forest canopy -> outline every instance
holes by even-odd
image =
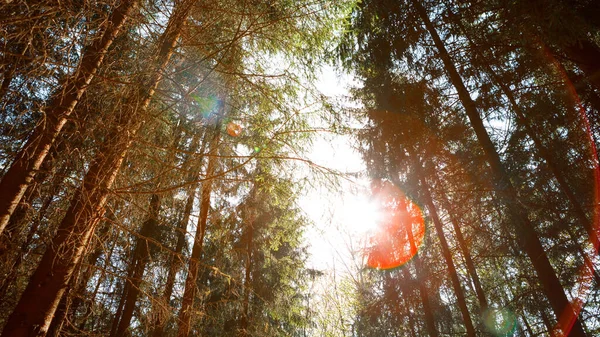
[[[600,334],[600,265],[598,261],[600,209],[600,165],[597,150],[600,138],[600,3],[594,0],[471,1],[391,0],[329,1],[291,0],[133,0],[39,1],[11,0],[0,5],[0,336],[433,336],[595,336]],[[333,226],[304,201],[316,192],[323,196],[346,195],[361,180],[364,203],[351,213],[365,224],[359,234],[341,226],[339,235],[349,238],[341,265],[321,269],[311,265],[311,234]],[[355,151],[365,167],[361,172],[345,172],[315,161],[316,150],[332,139]],[[328,97],[318,85],[337,75],[346,94]],[[324,207],[332,209],[341,203],[331,196]]]

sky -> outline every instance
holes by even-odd
[[[373,227],[377,220],[376,210],[374,206],[370,204],[367,191],[369,183],[366,179],[357,178],[352,174],[339,180],[340,185],[337,189],[331,190],[324,186],[306,190],[299,202],[301,208],[313,222],[313,226],[309,227],[305,235],[310,255],[307,267],[322,270],[329,270],[333,268],[344,270],[350,268],[350,264],[358,262],[350,256],[350,252],[357,249],[367,230]],[[352,146],[352,139],[348,136],[331,133],[320,133],[316,137],[309,155],[309,159],[316,164],[339,172],[351,174],[364,171],[365,167],[360,155]],[[331,66],[324,66],[319,81],[316,85],[321,93],[331,98],[348,96],[348,87],[353,84],[352,77],[348,74],[341,74]]]

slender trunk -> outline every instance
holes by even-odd
[[[418,287],[419,295],[423,306],[423,310],[425,318],[425,323],[427,331],[430,337],[438,337],[439,335],[435,323],[435,318],[431,306],[429,296],[429,291],[426,286],[421,259],[418,253],[418,248],[414,239],[412,228],[407,230],[408,241],[410,245],[411,253],[413,257]],[[412,279],[409,274],[407,268],[404,268],[405,275],[408,279]],[[395,185],[400,185],[398,180],[394,179]]]
[[[112,211],[109,215],[109,220],[101,228],[98,234],[99,240],[94,244],[95,248],[93,252],[88,255],[87,260],[87,266],[80,277],[70,303],[63,316],[67,323],[69,323],[68,327],[72,332],[73,328],[73,320],[77,311],[83,302],[86,295],[86,289],[89,282],[97,268],[96,264],[104,251],[102,245],[109,237],[109,230],[112,225],[112,222],[116,220]],[[61,316],[60,310],[58,308],[50,328],[49,333],[52,337],[52,330],[58,336],[63,328],[64,323],[61,321],[57,321],[57,317]],[[64,301],[66,296],[63,296],[63,300],[60,301]],[[55,325],[58,327],[53,327]]]
[[[3,75],[3,79],[1,84],[0,87],[0,101],[2,101],[7,93],[8,93],[10,85],[12,81],[15,69],[15,68],[14,64],[13,66],[9,66],[5,71]]]
[[[193,206],[197,189],[195,185],[189,189],[186,204],[184,210],[184,214],[183,218],[179,223],[177,235],[177,241],[175,250],[172,254],[169,265],[169,269],[164,291],[162,297],[162,304],[166,308],[157,308],[157,317],[154,323],[155,327],[152,336],[155,337],[161,337],[163,334],[165,326],[170,316],[169,304],[173,291],[177,273],[181,267],[181,257],[185,243],[185,234],[187,231],[187,227]]]
[[[435,319],[429,301],[428,290],[425,283],[425,278],[423,277],[421,260],[418,254],[418,248],[414,238],[412,225],[411,223],[411,227],[406,229],[407,235],[410,246],[411,251],[411,255],[414,256],[415,266],[417,278],[417,282],[419,287],[419,291],[422,302],[425,317],[426,325],[428,332],[431,337],[437,337],[438,333],[435,324]],[[404,211],[409,211],[405,209]]]
[[[407,312],[408,319],[410,336],[413,337],[417,337],[417,334],[415,330],[415,324],[413,316],[414,315],[410,315],[410,310],[409,312],[410,305],[405,299],[404,304],[406,314]]]
[[[523,321],[525,328],[525,332],[526,330],[529,336],[529,337],[533,337],[534,335],[534,333],[529,323],[524,314],[521,315],[521,320]]]
[[[150,78],[139,85],[140,95],[133,95],[133,100],[139,97],[139,101],[127,104],[121,118],[109,134],[90,167],[81,186],[72,199],[71,205],[60,225],[57,233],[33,275],[17,306],[8,319],[3,331],[2,337],[45,335],[51,319],[77,264],[81,258],[86,245],[95,228],[108,196],[108,191],[111,187],[135,135],[145,121],[147,109],[171,57],[182,28],[194,1],[186,0],[176,7],[162,36],[156,57],[152,63],[153,68]]]
[[[71,335],[80,334],[85,330],[85,326],[87,322],[88,317],[91,315],[94,304],[94,300],[96,297],[106,274],[106,268],[102,268],[96,284],[94,291],[89,294],[87,298],[89,299],[86,309],[80,320],[79,327],[76,328],[74,324],[75,320],[71,320],[72,324],[70,327],[69,331]],[[105,259],[105,266],[112,261],[112,257],[114,253],[115,249],[117,245],[117,240],[113,240],[113,242]],[[72,313],[74,316],[77,312],[73,309]]]
[[[425,324],[427,332],[430,337],[438,337],[439,335],[436,328],[435,322],[435,318],[432,310],[428,293],[429,291],[426,286],[425,281],[422,270],[422,264],[420,258],[418,254],[413,257],[416,271],[416,281],[418,285],[418,290],[421,301],[423,308],[423,313],[425,317]],[[405,275],[409,280],[412,279],[408,270],[408,268],[403,268]]]
[[[561,337],[561,335],[555,333],[553,324],[550,320],[544,309],[540,309],[540,314],[543,323],[549,336],[554,337]]]
[[[184,207],[182,219],[179,222],[177,230],[177,240],[175,249],[171,256],[169,264],[169,268],[162,299],[156,307],[155,312],[156,317],[153,323],[153,331],[151,335],[154,337],[162,337],[165,326],[171,316],[169,308],[169,304],[173,291],[177,274],[181,268],[182,262],[181,256],[186,242],[185,235],[190,218],[198,186],[196,182],[199,178],[198,173],[200,165],[194,165],[191,159],[187,168],[191,173],[189,173],[188,181],[189,185],[187,190],[186,203]],[[199,135],[195,134],[191,142],[190,151],[197,151]],[[207,139],[206,132],[199,150],[202,154],[206,146]]]
[[[430,20],[426,10],[418,0],[410,0],[423,21],[434,42],[451,82],[457,91],[468,118],[482,147],[493,174],[496,192],[507,209],[511,222],[518,233],[517,236],[521,247],[530,258],[539,280],[559,322],[560,329],[571,337],[581,337],[586,336],[583,326],[567,296],[545,252],[533,225],[528,220],[527,213],[518,202],[516,192],[502,164],[499,156],[486,130],[475,103],[472,99],[442,41]]]
[[[48,177],[53,169],[55,162],[54,158],[57,150],[63,147],[64,143],[60,141],[52,150],[49,159],[45,161],[36,177],[35,181],[28,185],[23,197],[11,217],[4,232],[0,235],[2,242],[0,245],[4,246],[5,241],[9,241],[13,245],[17,245],[20,234],[30,219],[26,219],[34,200],[40,196],[40,190],[43,183]],[[50,192],[46,194],[46,199],[38,211],[37,219],[42,219],[50,203],[57,195],[60,190],[60,186],[64,180],[60,178],[64,176],[71,170],[71,165],[65,165],[61,170],[55,173],[51,185]],[[40,222],[33,219],[29,234],[36,234],[37,226]],[[5,253],[5,248],[0,246],[0,257]],[[23,244],[21,248],[28,247]]]
[[[463,290],[453,261],[452,254],[444,234],[443,227],[430,193],[430,188],[422,172],[421,164],[417,160],[413,160],[416,173],[421,184],[421,190],[424,201],[424,204],[427,208],[433,221],[437,236],[440,242],[442,252],[448,271],[451,281],[464,322],[467,336],[475,336],[476,334],[470,315]]]
[[[248,223],[246,230],[247,239],[245,269],[245,277],[243,287],[244,292],[243,296],[242,315],[240,321],[239,332],[239,336],[249,336],[248,326],[249,324],[249,307],[251,287],[252,265],[252,256],[255,219],[254,209],[250,209],[250,220]],[[254,193],[256,188],[252,189]]]
[[[123,26],[127,18],[136,6],[138,0],[124,0],[121,4],[115,8],[108,20],[108,24],[102,33],[102,37],[98,39],[84,52],[78,69],[56,92],[45,111],[44,119],[40,121],[0,182],[0,235],[3,232],[11,216],[21,199],[31,181],[43,162],[56,138],[60,133],[63,127],[100,66],[110,46]]]
[[[70,284],[65,291],[65,293],[60,302],[58,306],[54,316],[48,329],[47,336],[54,337],[58,337],[63,328],[65,321],[67,313],[70,308],[70,303],[72,295],[71,294],[72,290]]]
[[[210,198],[212,190],[212,180],[217,162],[216,154],[220,136],[220,123],[217,123],[214,133],[213,139],[211,143],[205,179],[207,179],[202,183],[200,213],[197,229],[191,256],[189,262],[188,270],[181,307],[178,318],[179,326],[177,334],[178,337],[187,337],[190,331],[191,313],[193,309],[193,304],[196,292],[196,282],[200,264],[200,260],[202,255],[203,243],[210,205]]]
[[[21,243],[22,230],[27,222],[31,206],[35,198],[39,197],[39,189],[40,187],[38,183],[30,185],[24,197],[15,211],[7,226],[5,232],[0,237],[0,256],[3,261],[3,265],[9,272],[0,276],[0,298],[3,298],[8,286],[13,283],[28,246],[26,243],[30,240],[27,240],[35,229],[31,226],[25,239],[25,243]]]
[[[456,238],[465,260],[466,267],[473,283],[480,306],[482,312],[486,310],[488,306],[487,300],[480,281],[470,250],[461,230],[459,221],[456,217],[445,193],[438,176],[434,174],[432,175],[440,188],[436,189],[440,192],[440,198],[443,206],[446,210],[450,218],[451,223],[455,232]]]
[[[157,230],[160,205],[161,200],[158,194],[154,194],[151,199],[148,213],[149,217],[144,223],[140,231],[133,254],[133,257],[128,272],[120,302],[112,324],[110,335],[112,337],[121,336],[125,334],[130,323],[139,294],[145,267],[150,258],[149,239],[157,239],[154,237]],[[178,126],[175,130],[175,135],[172,147],[177,149],[181,135],[181,130]],[[169,155],[166,167],[173,167],[176,157],[176,151],[172,151]],[[159,182],[155,188],[159,188],[162,182]]]
[[[124,303],[121,315],[116,315],[113,322],[113,326],[110,337],[124,336],[130,324],[138,297],[146,265],[150,258],[150,246],[149,239],[152,239],[157,229],[160,204],[160,197],[154,193],[151,198],[149,210],[149,217],[143,225],[136,243],[133,255],[133,260],[130,266],[124,287],[122,296]]]
[[[18,250],[17,246],[20,239],[22,229],[25,227],[28,220],[27,216],[30,211],[33,202],[40,194],[40,183],[31,183],[27,189],[21,201],[15,210],[4,232],[0,237],[0,257],[10,253],[11,251]]]
[[[73,293],[76,297],[77,293],[74,289],[85,288],[90,277],[86,278],[87,272],[83,276],[78,272],[76,272],[77,277],[71,281],[61,299],[50,324],[47,335],[54,337],[58,337],[63,329],[67,316],[72,309],[73,299]],[[94,264],[101,253],[101,250],[97,249],[89,256],[88,261]],[[106,235],[109,228],[108,224],[102,227],[100,231],[100,235]],[[80,270],[82,266],[79,264],[78,269]],[[90,237],[90,243],[94,238]],[[90,265],[88,270],[92,269]],[[86,246],[90,246],[89,242]]]

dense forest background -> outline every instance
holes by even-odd
[[[0,336],[596,336],[600,334],[600,265],[597,261],[600,184],[600,167],[596,149],[600,138],[600,3],[594,0],[471,1],[387,0],[338,1],[306,0],[132,0],[40,1],[6,0],[0,6]],[[334,135],[351,143],[362,156],[366,171],[351,174],[372,180],[369,196],[387,216],[349,253],[356,258],[343,272],[310,268],[306,228],[327,226],[313,221],[299,201],[310,190],[340,189],[350,176],[314,162],[309,156],[321,134]],[[347,97],[326,97],[315,87],[326,64],[355,79]]]

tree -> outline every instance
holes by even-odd
[[[37,171],[43,162],[55,140],[58,136],[81,97],[86,90],[102,62],[107,51],[119,33],[126,20],[137,4],[137,0],[126,0],[116,7],[107,21],[107,25],[100,35],[84,53],[77,70],[58,89],[45,110],[45,120],[40,122],[5,174],[0,182],[0,228],[0,235],[3,232],[11,216]],[[6,81],[10,78],[5,76]]]

